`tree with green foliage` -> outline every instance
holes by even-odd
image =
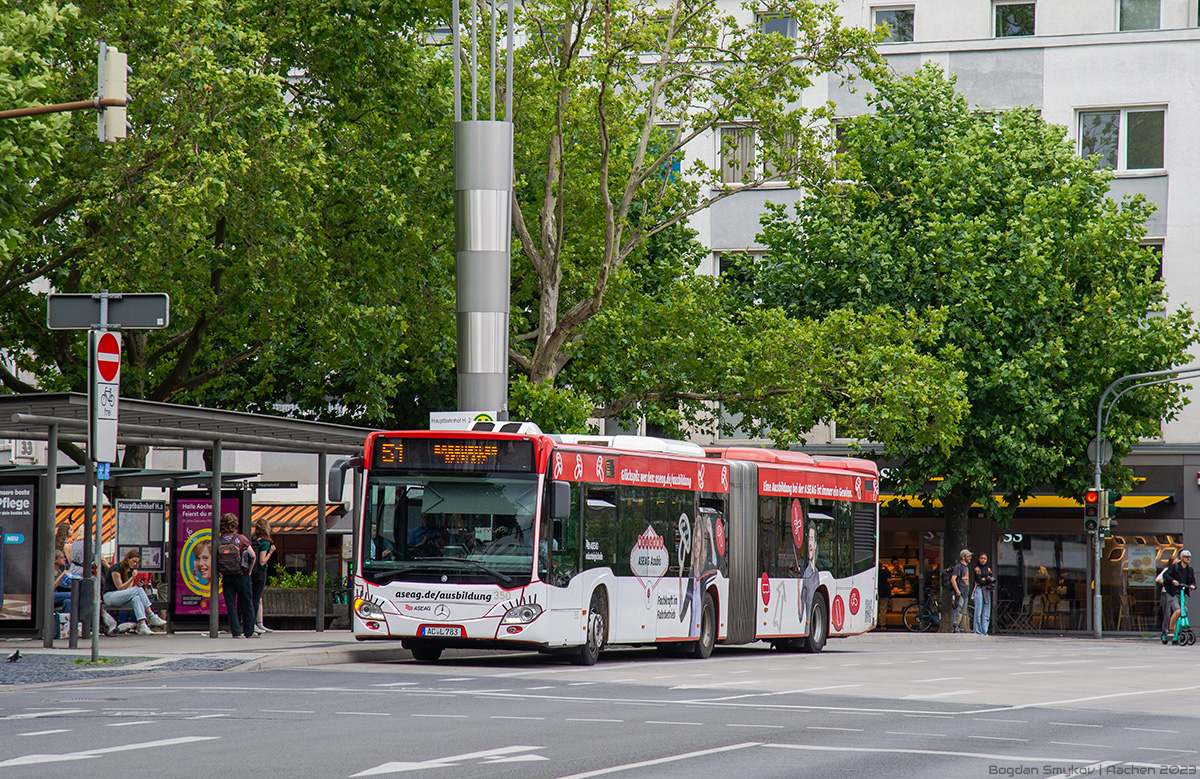
[[[17,250],[25,238],[19,225],[31,199],[32,184],[51,167],[62,150],[62,137],[69,120],[61,113],[35,117],[0,120],[0,299],[49,270],[44,263],[30,262]],[[55,56],[62,39],[64,28],[78,12],[73,6],[60,7],[47,3],[25,11],[11,6],[0,11],[0,111],[54,103],[61,87],[59,74],[55,67]]]
[[[677,0],[654,4],[636,2],[578,3],[571,0],[534,0],[521,4],[519,22],[527,35],[514,72],[515,180],[513,219],[517,242],[514,265],[512,361],[531,383],[554,382],[587,337],[585,325],[600,313],[623,264],[647,249],[647,242],[722,199],[776,180],[819,184],[829,176],[831,105],[802,103],[801,93],[826,74],[849,79],[876,66],[873,32],[842,25],[835,3],[812,0],[781,0],[768,9],[793,21],[796,38],[765,32],[751,4],[742,11],[756,20],[744,25],[711,0]],[[755,146],[756,166],[726,171],[687,150],[710,142],[714,134],[725,153],[750,142]]]
[[[15,262],[42,269],[41,278],[57,292],[156,291],[171,294],[171,328],[126,333],[123,394],[131,397],[208,403],[235,408],[270,410],[277,401],[290,402],[296,414],[374,422],[387,420],[389,398],[403,394],[410,376],[423,387],[444,370],[453,317],[453,266],[448,65],[425,40],[431,12],[426,4],[387,0],[365,6],[335,0],[268,2],[257,0],[154,1],[133,6],[84,3],[78,19],[63,25],[53,58],[64,97],[94,92],[97,38],[129,54],[132,132],[122,143],[98,145],[93,114],[75,114],[52,165],[26,181],[30,200],[20,208]],[[79,334],[45,330],[45,287],[22,285],[0,300],[0,334],[18,370],[0,367],[0,379],[8,390],[81,389],[86,379]],[[36,377],[36,386],[21,379],[26,371]]]
[[[844,122],[845,186],[834,192],[812,192],[791,212],[776,206],[764,217],[762,239],[771,251],[756,271],[755,288],[764,306],[778,306],[797,318],[820,318],[887,307],[919,316],[938,314],[944,324],[932,347],[966,378],[968,409],[959,443],[947,449],[925,446],[921,429],[886,444],[881,456],[903,460],[895,475],[898,489],[941,503],[945,518],[944,548],[952,555],[967,545],[968,511],[975,503],[991,518],[1004,524],[1024,497],[1047,487],[1065,496],[1078,496],[1091,481],[1086,446],[1094,434],[1099,393],[1117,376],[1181,365],[1198,334],[1186,308],[1167,312],[1155,253],[1140,244],[1151,208],[1140,196],[1118,203],[1107,197],[1111,173],[1076,155],[1062,128],[1048,124],[1029,108],[992,113],[973,110],[937,67],[930,64],[911,77],[878,81],[873,113]],[[1164,384],[1125,396],[1105,429],[1115,452],[1104,483],[1127,486],[1129,475],[1119,462],[1139,438],[1154,437],[1184,402],[1180,385]]]

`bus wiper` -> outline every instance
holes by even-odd
[[[446,557],[441,559],[444,561],[448,561],[466,563],[474,566],[483,571],[500,579],[503,583],[507,584],[512,581],[511,577],[478,561],[467,558],[459,557]]]

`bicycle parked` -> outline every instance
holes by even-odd
[[[907,629],[914,632],[936,632],[940,625],[940,604],[938,598],[930,590],[922,602],[915,602],[905,607],[902,613],[902,622]]]

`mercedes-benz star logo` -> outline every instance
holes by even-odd
[[[449,618],[450,614],[450,609],[444,604],[440,604],[434,609],[434,614],[436,618],[444,620]]]

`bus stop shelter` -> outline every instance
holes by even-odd
[[[343,458],[360,457],[370,428],[126,398],[119,399],[118,444],[203,450],[212,451],[212,471],[171,473],[114,468],[110,481],[120,486],[162,486],[175,482],[209,487],[213,496],[213,535],[218,531],[221,490],[229,476],[243,480],[246,474],[223,474],[221,464],[223,450],[316,454],[318,461],[318,550],[325,546],[328,456]],[[81,474],[73,467],[59,470],[59,446],[68,442],[86,449],[89,400],[85,393],[41,393],[0,396],[0,438],[47,441],[47,464],[41,471],[42,488],[38,500],[34,578],[35,618],[46,646],[53,646],[53,593],[48,572],[53,570],[57,486],[79,478],[90,487],[95,483],[95,470],[89,457],[83,464]],[[318,554],[317,631],[324,628],[325,557]],[[217,638],[219,613],[214,598],[209,617],[209,636]],[[357,519],[360,477],[355,469],[352,515]],[[89,576],[94,564],[90,554],[83,564]],[[85,511],[90,509],[92,489],[86,490]]]

